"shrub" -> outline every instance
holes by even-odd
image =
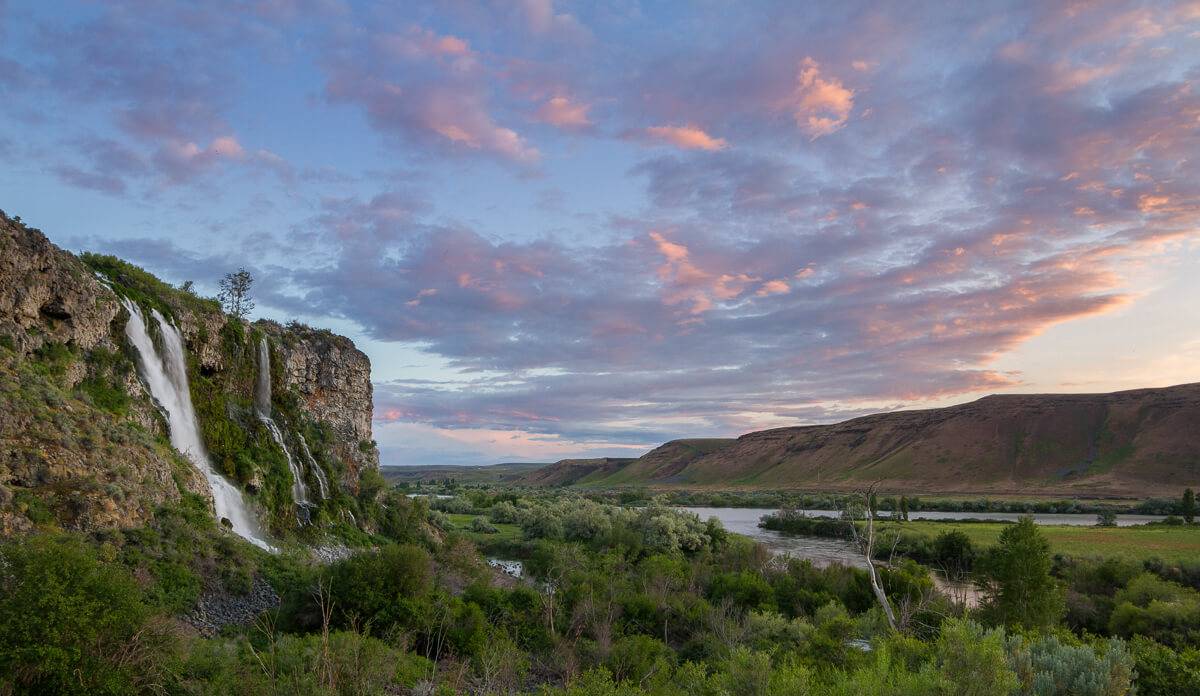
[[[516,523],[519,519],[519,511],[510,501],[501,501],[492,506],[489,512],[489,516],[493,522],[503,524]]]
[[[487,534],[494,534],[498,532],[497,528],[482,517],[474,517],[471,522],[469,528],[473,532]]]
[[[1134,661],[1121,640],[1113,638],[1095,650],[1089,646],[1064,644],[1056,636],[1043,636],[1030,645],[1023,645],[1019,639],[1014,639],[1009,658],[1020,680],[1023,692],[1041,696],[1109,696],[1130,694],[1133,680]]]
[[[635,635],[622,638],[615,642],[605,664],[611,671],[615,680],[622,681],[641,682],[654,673],[668,669],[674,663],[674,652],[663,641],[644,635]]]
[[[415,675],[428,669],[420,657],[399,653],[378,639],[352,632],[334,631],[325,638],[318,634],[301,636],[289,635],[270,637],[266,646],[253,647],[245,638],[197,641],[182,670],[179,679],[182,692],[199,696],[224,696],[228,694],[266,694],[351,696],[382,693],[396,681],[412,683]]]
[[[939,670],[954,686],[954,693],[963,696],[986,696],[1011,693],[1018,685],[1017,676],[1009,667],[1006,659],[1004,633],[999,628],[987,631],[974,622],[962,620],[951,620],[942,625],[941,634],[936,644],[936,652]]]
[[[1200,696],[1200,651],[1189,649],[1177,652],[1149,638],[1137,636],[1130,643],[1130,648],[1134,658],[1137,677],[1136,682],[1139,696]]]
[[[100,563],[93,549],[74,537],[43,535],[6,543],[0,549],[0,674],[9,675],[17,685],[33,693],[91,694],[124,694],[139,691],[144,685],[160,683],[174,644],[170,633],[151,620],[134,579],[120,567]]]
[[[1116,606],[1109,620],[1110,633],[1127,637],[1142,635],[1174,647],[1193,645],[1200,640],[1200,592],[1163,580],[1149,573],[1143,573],[1130,581],[1127,586],[1116,594],[1114,601]]]
[[[333,607],[333,624],[338,627],[362,626],[379,635],[384,635],[395,625],[413,625],[425,606],[424,597],[432,586],[432,564],[428,553],[419,547],[408,545],[388,545],[375,552],[362,552],[331,565],[320,579],[318,588],[307,588],[289,598],[288,622],[300,628],[316,629],[321,623],[321,601],[317,594],[322,588],[328,595]]]
[[[963,532],[958,529],[941,533],[934,541],[934,554],[936,561],[947,575],[953,579],[962,579],[969,573],[974,563],[976,553],[970,538]]]
[[[760,574],[749,571],[741,571],[733,573],[722,573],[715,576],[710,584],[708,594],[714,604],[727,601],[742,609],[774,609],[774,590]]]

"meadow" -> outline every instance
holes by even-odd
[[[1174,561],[1200,558],[1200,525],[1166,525],[1156,524],[1127,527],[1038,526],[1048,542],[1052,553],[1076,557],[1112,557],[1135,561],[1144,561],[1156,558]],[[909,534],[918,534],[932,540],[946,532],[957,531],[965,533],[975,547],[984,548],[993,546],[998,542],[1000,535],[1012,523],[996,522],[955,522],[919,520],[897,523],[884,522],[880,525],[884,530],[897,529]]]

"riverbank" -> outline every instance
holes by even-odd
[[[1052,553],[1075,557],[1107,557],[1143,562],[1153,559],[1169,561],[1191,561],[1200,557],[1200,525],[1170,525],[1162,523],[1117,527],[1039,524],[1039,528],[1049,543]],[[978,550],[995,545],[1004,529],[1012,523],[1000,521],[970,521],[914,520],[903,522],[879,520],[876,525],[881,535],[898,537],[896,551],[926,562],[937,537],[948,532],[962,532]],[[846,538],[850,534],[845,522],[826,518],[800,517],[788,519],[769,517],[764,519],[764,528],[789,536],[803,536],[829,538]]]

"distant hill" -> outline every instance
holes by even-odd
[[[516,481],[525,485],[546,486],[586,485],[602,481],[619,472],[636,461],[632,458],[606,458],[588,459],[567,459],[542,467],[525,475]]]
[[[643,485],[664,487],[773,489],[850,490],[877,481],[883,489],[919,493],[977,493],[1029,495],[1120,496],[1176,495],[1185,486],[1200,486],[1200,382],[1158,389],[1142,389],[1104,394],[996,395],[952,407],[876,414],[831,425],[779,428],[746,434],[736,439],[677,440],[665,444],[634,460],[611,460],[587,470],[589,460],[566,460],[529,473],[517,481],[530,485]]]
[[[490,482],[511,482],[535,470],[548,466],[545,462],[514,462],[491,465],[459,466],[449,465],[438,465],[380,466],[380,472],[390,484],[406,483],[438,481],[449,478],[461,483]]]

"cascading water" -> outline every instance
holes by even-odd
[[[319,490],[319,494],[322,500],[329,498],[328,487],[328,481],[322,468],[318,465],[310,451],[305,438],[301,435],[297,433],[302,451],[311,470],[314,474],[317,480]]]
[[[300,523],[305,525],[308,521],[310,508],[313,507],[308,495],[302,472],[285,442],[282,432],[271,416],[271,395],[269,346],[264,338],[259,342],[259,371],[256,388],[255,401],[255,408],[260,421],[264,423],[272,437],[284,453],[293,479],[292,494],[297,507],[297,515]]]
[[[144,317],[139,306],[122,297],[122,303],[131,315],[124,332],[136,351],[144,383],[167,416],[170,440],[175,449],[184,454],[205,477],[212,492],[217,518],[228,520],[234,532],[263,549],[273,551],[255,517],[247,505],[239,489],[215,470],[204,447],[190,394],[182,339],[176,327],[165,319],[156,309],[150,311],[158,326],[162,340],[162,355],[148,334]]]

